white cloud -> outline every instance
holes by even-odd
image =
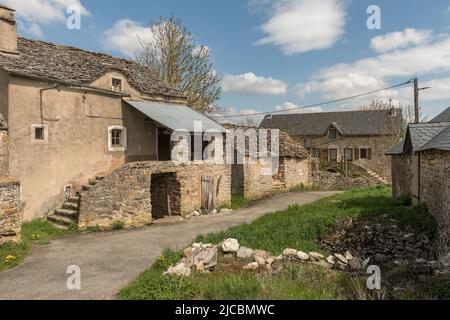
[[[33,35],[43,37],[42,26],[54,23],[65,23],[66,19],[66,11],[68,7],[74,5],[79,7],[82,15],[85,16],[91,16],[90,12],[81,4],[80,0],[4,0],[4,3],[8,6],[16,10],[17,17],[21,24],[20,26],[27,32]]]
[[[116,22],[111,28],[104,32],[104,38],[103,43],[105,48],[121,52],[131,58],[141,47],[140,41],[149,42],[154,38],[150,27],[146,27],[139,23],[128,19],[124,19]]]
[[[318,93],[328,99],[335,99],[370,91],[376,90],[388,86],[387,84],[393,78],[402,78],[407,81],[409,77],[420,75],[427,75],[450,71],[450,34],[444,34],[430,42],[411,48],[401,49],[369,58],[358,60],[352,63],[339,64],[320,70],[308,83],[301,85],[298,91],[298,95],[302,98],[309,94]],[[375,96],[384,98],[389,97],[395,97],[399,94],[397,90],[391,90]]]
[[[319,107],[305,108],[299,105],[297,105],[291,102],[286,102],[276,107],[275,109],[279,114],[281,111],[285,111],[282,113],[290,113],[294,114],[303,113],[316,113],[321,112],[324,110],[323,109]]]
[[[375,37],[371,41],[371,48],[376,52],[380,53],[384,53],[389,52],[396,49],[405,48],[410,46],[421,45],[426,43],[429,41],[432,34],[432,30],[421,30],[409,28],[402,31],[395,32],[389,33],[385,35]]]
[[[281,95],[286,93],[288,87],[285,82],[268,77],[257,76],[252,72],[244,74],[238,75],[225,75],[223,81],[222,87],[224,92],[236,92],[245,94],[266,95]]]
[[[421,87],[431,87],[428,89],[420,92],[420,101],[426,101],[441,100],[450,99],[450,77],[445,78],[438,78],[427,81],[420,82],[419,85]],[[412,96],[412,88],[402,88],[398,93],[399,97],[404,99],[408,97]]]
[[[256,42],[261,45],[271,44],[280,47],[283,52],[288,55],[329,48],[333,46],[345,33],[346,13],[343,0],[276,0],[273,5],[273,13],[268,21],[261,26],[261,29],[267,36]]]

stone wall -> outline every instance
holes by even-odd
[[[392,164],[392,181],[393,195],[397,198],[403,196],[412,196],[412,182],[413,176],[412,171],[411,155],[393,155],[391,160]]]
[[[175,197],[169,197],[178,201],[172,201],[172,214],[179,214],[186,216],[197,210],[202,210],[202,182],[205,177],[210,177],[212,182],[211,189],[213,196],[213,205],[217,208],[231,203],[231,169],[229,165],[217,165],[201,162],[184,165],[178,165],[172,162],[137,162],[127,164],[113,172],[87,192],[81,193],[81,201],[79,227],[83,229],[90,227],[99,227],[103,229],[110,229],[114,221],[122,221],[126,227],[141,227],[149,224],[153,221],[152,210],[152,178],[157,174],[171,174],[171,178],[176,176],[177,188],[179,183],[179,190],[171,190],[175,193]]]
[[[432,150],[421,153],[420,197],[422,202],[426,203],[430,211],[436,217],[439,227],[439,242],[438,246],[440,255],[446,255],[450,250],[450,151],[445,151]]]
[[[282,157],[280,159],[278,173],[271,176],[272,168],[272,163],[265,163],[259,160],[255,163],[246,163],[242,165],[234,165],[232,168],[232,194],[242,196],[251,200],[260,199],[272,195],[277,192],[283,191],[287,191],[292,188],[302,184],[309,185],[311,176],[311,164],[310,159],[301,159]],[[285,185],[281,191],[280,186],[275,183],[280,182]]]
[[[383,177],[390,179],[391,177],[391,161],[389,157],[385,155],[386,151],[395,145],[392,137],[374,136],[347,136],[343,137],[341,136],[336,140],[329,140],[327,136],[315,137],[302,137],[296,136],[295,140],[301,143],[306,147],[320,149],[321,154],[320,157],[323,161],[328,161],[328,148],[338,148],[338,160],[343,157],[346,148],[352,148],[354,155],[354,162],[359,165],[374,172]],[[371,149],[371,159],[360,159],[357,153],[360,148],[367,148]]]
[[[310,159],[302,160],[291,158],[282,158],[280,162],[280,169],[281,179],[285,184],[287,190],[289,190],[300,185],[309,185],[311,182],[311,173],[312,169]]]
[[[22,211],[21,190],[20,183],[16,181],[0,181],[0,245],[6,242],[11,241],[18,242],[20,239],[20,233],[22,221]]]
[[[9,157],[8,144],[8,131],[6,130],[2,130],[0,127],[0,177],[6,177],[9,175],[8,168]]]

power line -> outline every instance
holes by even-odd
[[[385,91],[404,86],[411,83],[415,80],[410,80],[400,84],[395,85],[385,88],[356,95],[344,98],[333,100],[315,104],[299,107],[294,108],[287,110],[278,110],[270,112],[262,112],[244,115],[221,115],[219,116],[211,115],[212,118],[229,118],[248,117],[264,115],[269,115],[279,113],[284,113],[288,111],[298,110],[316,107],[322,106],[335,103],[340,102],[346,101],[365,96]]]

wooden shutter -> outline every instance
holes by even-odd
[[[360,149],[356,147],[354,150],[355,150],[355,160],[359,160],[360,158]]]
[[[368,154],[368,160],[371,160],[372,158],[372,148],[370,148],[367,150]]]
[[[326,161],[330,160],[329,159],[328,148],[323,148],[321,149],[320,150],[320,159]]]

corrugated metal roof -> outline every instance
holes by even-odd
[[[445,150],[450,151],[450,125],[434,137],[431,140],[421,147],[418,151],[423,151],[432,149],[441,150]]]
[[[203,132],[210,130],[226,133],[226,129],[214,121],[202,114],[186,106],[145,101],[139,101],[123,100],[128,104],[138,110],[163,126],[174,131],[181,130],[186,130],[190,132],[195,132],[194,124],[197,122],[201,123]]]

